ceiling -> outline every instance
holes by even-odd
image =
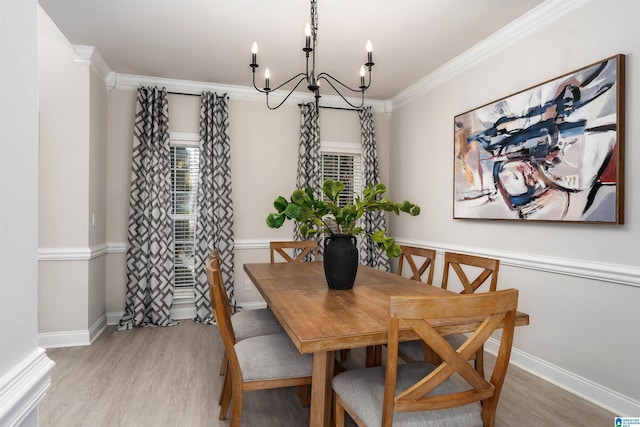
[[[119,73],[239,86],[251,86],[251,45],[256,40],[259,46],[257,82],[261,87],[265,66],[270,67],[272,88],[304,70],[304,27],[310,16],[310,2],[301,0],[38,0],[41,6],[73,45],[95,46],[114,72]],[[359,68],[366,58],[365,46],[367,39],[373,43],[373,82],[366,95],[370,99],[387,100],[543,2],[536,0],[318,0],[318,44],[316,52],[317,70],[327,72],[351,86],[359,86]]]

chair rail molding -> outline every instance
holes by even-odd
[[[473,255],[495,258],[500,260],[501,265],[505,265],[550,273],[572,276],[608,282],[623,285],[640,287],[640,268],[631,266],[572,259],[564,259],[531,254],[518,253],[444,244],[435,242],[429,242],[397,238],[397,243],[408,245],[435,249],[439,255],[443,255],[445,251],[450,251]]]
[[[451,245],[435,242],[421,241],[409,239],[396,238],[397,243],[407,245],[435,249],[439,255],[443,255],[445,251],[450,251],[473,255],[496,258],[500,259],[501,264],[526,269],[603,281],[623,285],[640,287],[640,267],[603,263],[573,259],[563,259],[538,255],[491,250],[482,248]],[[234,250],[253,250],[260,249],[269,250],[269,244],[271,240],[275,240],[279,238],[271,239],[239,239],[235,241]],[[108,254],[119,253],[126,253],[127,243],[113,242],[106,245]]]
[[[0,426],[19,426],[31,414],[36,411],[39,403],[43,398],[50,383],[50,373],[55,363],[47,357],[43,348],[37,348],[20,363],[0,377]]]
[[[103,243],[87,247],[68,247],[46,248],[38,248],[38,261],[84,261],[94,259],[107,254],[109,248],[107,243]]]

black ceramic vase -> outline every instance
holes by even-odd
[[[352,235],[332,235],[326,237],[323,256],[325,275],[329,288],[340,290],[351,289],[354,283],[358,266],[358,251],[356,245],[356,238]]]

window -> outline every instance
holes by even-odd
[[[362,165],[362,151],[361,144],[357,143],[348,143],[322,142],[321,147],[322,165],[321,163],[322,175],[322,181],[329,179],[339,180],[345,184],[345,188],[341,194],[339,201],[341,206],[354,202],[355,196],[360,194],[363,188]]]
[[[197,221],[197,193],[198,187],[199,153],[197,136],[189,135],[188,140],[174,140],[172,134],[171,146],[172,211],[173,217],[174,249],[174,262],[175,284],[176,288],[188,288],[193,287],[195,278],[194,269],[196,227]]]

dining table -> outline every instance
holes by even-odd
[[[332,394],[331,381],[334,373],[335,351],[361,347],[378,347],[388,342],[389,298],[396,295],[415,296],[458,295],[454,292],[364,265],[359,265],[353,288],[348,290],[329,290],[325,277],[322,261],[315,262],[259,263],[244,263],[245,271],[300,353],[313,355],[310,418],[310,426],[328,426],[330,421]],[[481,319],[465,317],[457,319],[436,319],[429,322],[443,335],[472,332],[480,323]],[[419,338],[406,324],[400,331],[400,340],[405,341]],[[529,315],[518,311],[516,318],[516,326],[529,325]]]

